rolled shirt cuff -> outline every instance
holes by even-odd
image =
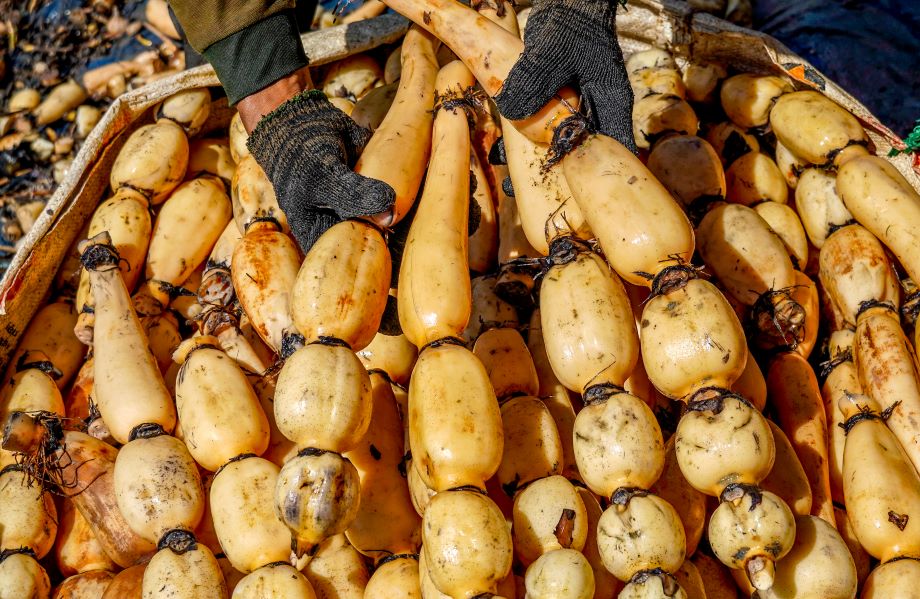
[[[214,68],[219,79],[227,94],[230,104],[234,104],[308,64],[308,60],[302,46],[296,22],[295,11],[291,9],[274,14],[214,43],[204,50],[203,55]]]

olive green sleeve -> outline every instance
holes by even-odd
[[[306,65],[308,61],[301,44],[295,13],[295,0],[170,0],[170,4],[191,46],[203,55],[214,68],[232,104]]]

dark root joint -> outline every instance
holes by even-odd
[[[327,453],[335,453],[328,450],[312,447],[308,447],[299,451],[297,454],[298,457],[314,457],[323,455]]]
[[[320,345],[336,347],[343,347],[349,349],[351,349],[350,345],[343,340],[336,337],[328,336],[319,336],[316,341],[312,341],[309,345]]]
[[[765,335],[779,339],[791,349],[795,349],[804,338],[804,328],[806,317],[805,309],[791,297],[794,286],[777,290],[769,290],[760,296],[752,308],[752,315],[753,321],[758,330]]]
[[[748,511],[754,511],[757,506],[762,502],[762,490],[758,486],[742,483],[733,483],[726,486],[721,492],[720,497],[720,502],[733,502],[741,499],[746,495],[751,496],[751,506]]]
[[[860,302],[856,316],[858,320],[860,316],[871,309],[876,308],[880,308],[892,312],[893,314],[898,315],[898,310],[890,301],[882,301],[874,299],[870,299],[862,302]]]
[[[914,324],[920,314],[920,289],[910,292],[905,298],[901,307],[901,313],[906,321],[911,324]]]
[[[144,423],[135,427],[130,431],[129,438],[129,442],[139,439],[150,439],[167,434],[162,425],[155,423]]]
[[[650,273],[645,273],[637,272],[636,274],[652,280],[650,298],[662,295],[666,295],[683,288],[692,280],[699,278],[699,273],[701,269],[692,265],[684,263],[679,256],[670,256],[669,259],[678,261],[678,263],[666,267],[653,277]]]
[[[229,465],[249,458],[258,457],[255,453],[243,453],[232,458],[222,465],[215,471],[214,476],[215,478]]]
[[[270,223],[274,226],[275,230],[280,232],[283,231],[283,227],[278,219],[271,215],[261,215],[254,217],[244,224],[244,229],[245,229],[244,233],[255,224],[265,222]]]
[[[833,358],[820,364],[820,370],[819,375],[822,381],[826,379],[836,367],[844,363],[853,361],[852,348],[847,348],[846,350]]]
[[[417,561],[419,560],[419,555],[412,553],[401,553],[399,554],[392,554],[385,557],[380,560],[377,565],[378,569],[387,563],[401,559],[411,559]]]
[[[616,394],[625,393],[625,389],[618,385],[611,383],[599,383],[601,384],[592,385],[585,389],[583,396],[583,405],[588,406],[603,403]]]
[[[474,125],[475,115],[482,107],[485,96],[483,92],[472,87],[469,87],[463,90],[448,90],[446,94],[440,95],[436,93],[433,111],[434,116],[441,110],[446,110],[455,114],[458,109],[464,112],[472,129]]]
[[[81,264],[86,270],[91,271],[103,272],[116,269],[121,259],[114,245],[98,243],[89,246],[85,248],[80,257]]]
[[[207,335],[216,336],[228,329],[239,328],[239,318],[236,310],[229,307],[214,305],[209,305],[197,317],[202,334]]]
[[[0,550],[0,563],[1,563],[13,555],[21,554],[29,556],[35,559],[36,557],[35,552],[31,548],[27,547],[19,547],[17,548],[12,548]]]
[[[562,160],[565,156],[584,142],[593,132],[587,119],[582,114],[574,114],[567,118],[555,129],[552,141],[549,149],[547,161],[541,168],[544,173],[553,166]]]
[[[454,487],[447,490],[451,492],[458,491],[463,491],[477,493],[488,497],[487,491],[483,489],[475,486],[476,485],[461,485],[463,486]]]
[[[165,533],[158,543],[156,548],[160,551],[168,548],[176,554],[181,555],[189,551],[197,549],[197,541],[194,534],[189,531],[181,529],[175,529]]]
[[[838,426],[842,428],[847,435],[859,422],[871,420],[880,420],[884,422],[888,420],[893,412],[901,403],[901,401],[896,401],[880,412],[876,412],[872,410],[867,406],[859,406],[859,412],[849,417],[842,423],[838,423]]]
[[[633,487],[620,487],[611,496],[610,500],[613,505],[622,506],[627,506],[633,497],[646,497],[649,493],[647,490]]]
[[[305,338],[301,335],[297,333],[288,333],[283,336],[279,356],[281,360],[285,360],[305,345]]]
[[[670,573],[660,568],[644,570],[635,573],[629,581],[629,584],[641,585],[645,584],[648,580],[654,577],[660,578],[662,583],[662,589],[667,597],[672,597],[677,595],[680,591],[680,587],[676,578]]]
[[[561,236],[554,239],[549,246],[549,254],[544,260],[544,270],[548,270],[549,267],[568,264],[576,259],[579,254],[592,251],[592,247],[587,241],[571,236]]]
[[[730,399],[738,400],[750,408],[755,409],[753,405],[743,397],[727,389],[716,387],[705,387],[694,393],[687,402],[687,412],[693,412],[710,411],[718,415],[724,407],[725,400]]]
[[[58,380],[64,375],[61,371],[55,367],[51,361],[44,355],[39,352],[29,351],[25,351],[16,363],[15,371],[18,373],[29,369],[36,369],[48,374],[53,380]],[[46,359],[34,359],[39,357]]]
[[[61,441],[64,435],[62,420],[58,415],[50,412],[13,412],[10,416],[4,430],[2,447],[14,453],[15,467],[26,474],[26,482],[28,486],[39,485],[43,492],[51,492],[68,496],[64,491],[76,488],[79,484],[76,474],[77,466],[71,479],[64,472],[75,464]]]
[[[455,345],[463,347],[468,347],[465,341],[456,337],[445,337],[431,342],[421,347],[419,353],[429,348],[437,348],[444,345]]]

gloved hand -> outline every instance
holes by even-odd
[[[573,84],[578,86],[587,115],[596,130],[616,139],[635,152],[632,124],[633,95],[627,76],[624,62],[615,31],[615,0],[535,0],[524,34],[525,50],[511,71],[495,101],[502,115],[511,120],[520,120],[532,115],[545,105],[560,88]]]
[[[249,137],[247,146],[273,184],[280,208],[285,212],[293,234],[304,252],[308,251],[323,232],[342,220],[381,213],[389,209],[395,201],[395,193],[389,184],[354,173],[351,169],[371,135],[370,131],[359,126],[346,114],[333,106],[319,89],[298,94],[261,119]]]

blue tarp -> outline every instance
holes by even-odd
[[[891,0],[754,0],[754,28],[775,37],[811,63],[861,102],[886,125],[902,137],[906,136],[920,117],[920,0],[899,1]]]

